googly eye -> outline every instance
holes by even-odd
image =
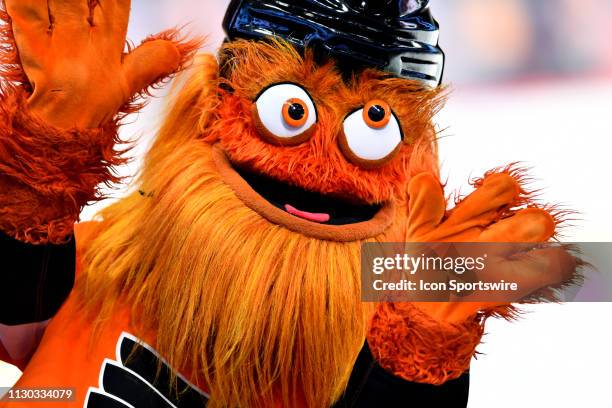
[[[305,125],[308,119],[309,115],[309,111],[307,106],[305,102],[299,98],[292,98],[284,103],[282,111],[283,119],[287,125],[293,128],[299,128]]]
[[[345,119],[343,125],[343,131],[340,138],[340,147],[347,158],[354,163],[365,168],[377,168],[389,162],[400,149],[403,138],[401,127],[398,120],[387,103],[380,100],[372,100],[362,108],[348,115]]]
[[[373,100],[366,105],[363,110],[363,118],[365,123],[370,127],[376,129],[380,129],[385,127],[389,122],[391,118],[392,114],[390,106],[385,102],[381,100]]]
[[[262,138],[270,143],[280,145],[296,145],[302,143],[312,136],[317,120],[317,114],[314,102],[307,92],[300,86],[290,83],[283,83],[270,86],[260,93],[253,105],[253,116],[257,130]]]

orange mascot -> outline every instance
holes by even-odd
[[[3,407],[244,407],[466,407],[470,364],[488,316],[511,316],[511,303],[370,303],[361,301],[360,245],[370,242],[544,242],[554,237],[557,223],[554,213],[531,203],[519,170],[511,167],[492,171],[474,183],[475,191],[449,210],[439,177],[433,117],[441,105],[443,55],[437,45],[438,27],[425,1],[231,1],[224,24],[228,37],[218,54],[193,57],[200,44],[171,30],[149,38],[137,47],[125,47],[130,0],[5,0],[2,12],[0,115],[0,246],[2,253],[0,293],[0,358],[20,367],[24,375],[0,403]],[[130,153],[121,149],[118,129],[128,115],[140,110],[148,91],[190,65],[184,84],[173,103],[138,176],[136,191],[102,211],[96,222],[78,223],[82,207],[101,199],[100,186],[122,182],[115,170]],[[528,291],[562,283],[572,276],[577,261],[559,249],[542,249],[533,254],[538,263],[512,265]],[[554,274],[544,267],[562,258]]]

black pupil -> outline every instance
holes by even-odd
[[[288,111],[290,117],[295,120],[300,120],[304,117],[305,113],[305,109],[302,105],[302,104],[296,102],[290,105]]]
[[[368,113],[368,117],[374,122],[378,122],[382,121],[385,117],[386,113],[384,108],[382,106],[378,105],[374,105],[369,108]]]

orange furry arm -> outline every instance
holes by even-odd
[[[383,303],[378,306],[368,331],[368,343],[374,357],[383,368],[401,378],[415,382],[439,385],[459,377],[468,369],[476,348],[480,341],[484,328],[483,324],[484,320],[481,316],[474,316],[461,322],[455,323],[437,320],[429,315],[412,303]]]
[[[71,234],[73,226],[85,204],[99,199],[98,184],[119,181],[109,167],[122,162],[114,148],[117,137],[117,125],[112,121],[100,128],[64,130],[53,126],[28,111],[25,91],[16,88],[10,94],[1,96],[0,105],[0,230],[17,239],[32,243],[60,242]]]
[[[372,354],[384,369],[406,380],[439,385],[460,376],[467,371],[483,333],[485,320],[491,316],[512,317],[515,311],[511,304],[487,302],[463,298],[464,302],[447,302],[383,303],[378,305],[370,325],[367,337]],[[522,172],[512,167],[491,171],[474,183],[476,190],[449,211],[441,184],[437,178],[429,174],[422,174],[414,177],[408,188],[409,204],[408,242],[545,242],[552,238],[559,220],[559,214],[538,207],[530,201],[530,194],[525,191]],[[495,276],[516,281],[523,292],[512,300],[517,301],[541,289],[562,284],[573,279],[579,261],[562,248],[547,248],[528,252],[531,262],[520,259],[504,262],[495,268]]]
[[[119,180],[111,168],[123,162],[114,146],[118,141],[117,130],[122,118],[143,106],[137,100],[150,89],[183,68],[199,46],[199,41],[181,41],[176,31],[171,30],[149,38],[140,47],[123,52],[130,5],[129,1],[119,2],[113,7],[101,8],[97,1],[84,8],[68,2],[24,2],[17,0],[4,0],[0,12],[2,23],[0,30],[0,148],[0,230],[21,241],[40,244],[61,242],[68,238],[83,206],[100,199],[98,185],[115,183]]]

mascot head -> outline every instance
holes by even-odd
[[[224,24],[228,37],[217,58],[201,56],[170,110],[141,172],[139,191],[103,211],[99,234],[85,257],[84,303],[104,321],[119,304],[130,303],[134,322],[157,333],[157,348],[175,368],[187,370],[205,381],[215,407],[267,407],[275,400],[294,407],[298,399],[315,408],[331,406],[345,388],[355,360],[363,345],[371,307],[360,299],[360,245],[367,241],[404,241],[407,215],[405,189],[411,176],[422,171],[437,172],[435,134],[431,121],[439,105],[443,55],[437,46],[437,25],[431,17],[425,1],[377,1],[305,0],[301,1],[232,1]]]

